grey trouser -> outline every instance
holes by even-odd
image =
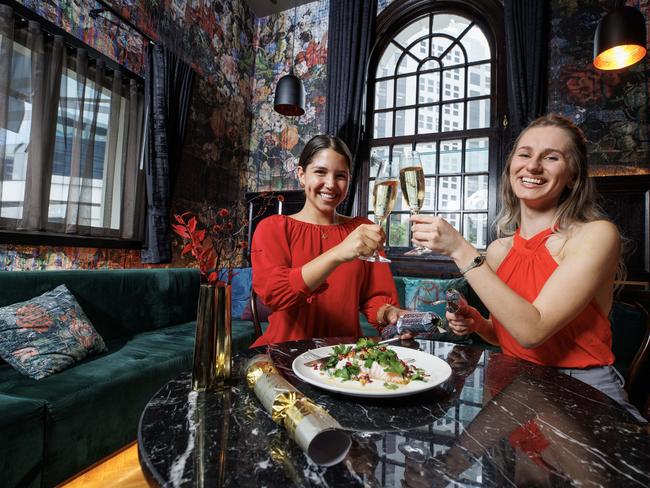
[[[628,400],[627,392],[624,389],[624,380],[620,373],[612,366],[603,366],[584,369],[556,368],[559,371],[583,382],[599,390],[614,400],[622,406],[638,421],[642,423],[648,422]]]

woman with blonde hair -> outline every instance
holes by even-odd
[[[620,272],[621,239],[618,229],[598,208],[588,171],[585,139],[580,129],[567,119],[557,115],[546,115],[535,120],[519,135],[507,160],[501,179],[502,207],[496,223],[499,238],[491,243],[484,257],[441,217],[420,215],[412,216],[414,244],[424,246],[452,258],[489,311],[491,316],[487,319],[471,306],[455,314],[447,314],[451,329],[459,336],[475,332],[488,342],[499,345],[505,354],[546,366],[552,366],[599,389],[624,406],[640,421],[645,421],[627,399],[620,374],[613,368],[612,337],[608,316],[613,302],[615,276]]]

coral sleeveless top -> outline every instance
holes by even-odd
[[[614,364],[614,356],[611,349],[612,343],[611,327],[609,320],[592,300],[579,315],[541,345],[532,349],[527,349],[521,346],[496,319],[492,317],[495,332],[504,353],[538,364],[566,368],[584,368]],[[497,270],[497,275],[512,289],[529,302],[533,302],[550,276],[558,266],[545,245],[547,239],[552,233],[551,229],[544,230],[528,240],[521,237],[518,229],[513,238],[513,246]]]

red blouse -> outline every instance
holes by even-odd
[[[384,263],[372,263],[357,259],[342,264],[333,271],[322,285],[312,292],[303,280],[301,272],[302,266],[340,243],[359,225],[371,222],[367,218],[356,217],[342,224],[320,225],[302,222],[283,215],[276,215],[264,219],[258,226],[254,235],[251,250],[254,290],[273,311],[269,317],[269,328],[251,347],[280,342],[318,337],[351,336],[360,336],[359,311],[363,312],[371,324],[377,328],[376,318],[379,308],[387,303],[399,306],[396,289],[389,266]]]
[[[579,315],[562,328],[540,346],[530,349],[523,348],[496,319],[492,317],[495,332],[504,353],[538,364],[566,368],[584,368],[614,364],[614,356],[611,349],[612,339],[610,322],[593,300],[592,300]],[[511,289],[531,303],[535,300],[545,283],[558,266],[545,245],[546,240],[553,232],[548,228],[527,240],[521,237],[518,229],[513,238],[513,246],[497,270],[497,274]]]

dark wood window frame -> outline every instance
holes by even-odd
[[[384,110],[373,110],[375,94],[375,81],[383,79],[396,79],[413,74],[376,78],[368,75],[367,94],[366,129],[364,133],[366,151],[364,155],[360,181],[357,189],[358,209],[360,214],[368,213],[369,186],[369,155],[372,146],[395,145],[479,137],[489,137],[494,143],[490,144],[489,154],[488,195],[488,245],[495,236],[490,225],[498,211],[497,192],[504,154],[504,141],[508,140],[507,126],[504,122],[506,110],[505,59],[504,31],[496,26],[503,26],[503,5],[497,0],[453,0],[434,2],[426,0],[398,0],[385,9],[377,18],[377,39],[370,57],[368,73],[374,73],[386,48],[403,27],[423,16],[433,13],[443,13],[458,14],[471,19],[485,32],[492,53],[493,73],[491,77],[491,94],[496,94],[496,106],[491,106],[490,127],[483,129],[473,129],[471,136],[463,130],[441,132],[442,116],[438,119],[439,133],[385,138],[373,140],[374,116],[377,111],[393,111],[393,118],[396,111],[410,108],[406,105]],[[404,275],[439,276],[443,277],[457,275],[458,270],[453,261],[446,257],[438,255],[423,257],[408,257],[402,255],[405,249],[392,250],[387,251],[393,262],[391,268],[395,274]],[[471,99],[484,99],[486,96],[468,97],[467,88],[461,103]],[[443,106],[445,101],[441,91],[439,101],[431,106]],[[484,64],[484,61],[462,65]],[[444,72],[441,68],[431,71]],[[416,103],[420,99],[416,92]],[[465,87],[469,83],[466,76]],[[428,105],[415,103],[419,106]]]

